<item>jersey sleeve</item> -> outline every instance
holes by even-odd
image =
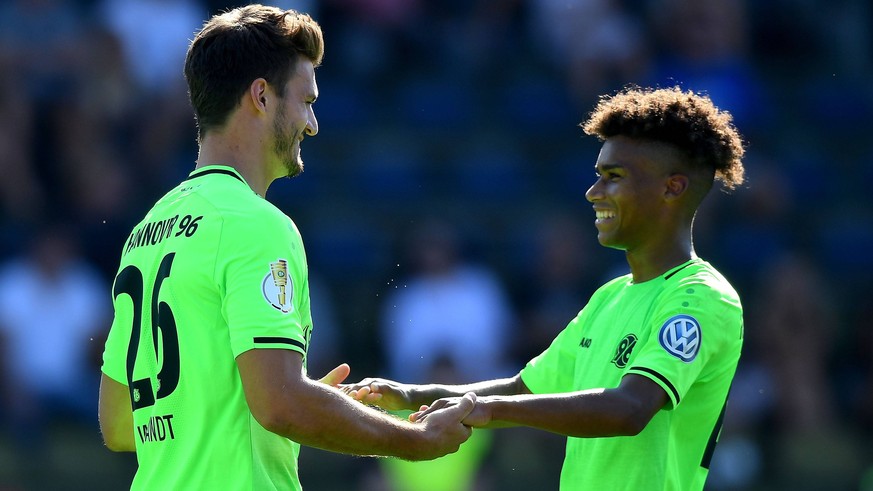
[[[656,303],[648,327],[651,331],[644,346],[627,371],[650,379],[662,387],[670,398],[671,406],[675,408],[695,382],[718,370],[718,362],[732,368],[739,356],[742,336],[742,312],[738,299],[732,290],[728,293],[708,284],[686,279]]]
[[[573,390],[576,358],[575,354],[585,314],[584,309],[552,342],[546,350],[528,362],[521,372],[521,377],[526,386],[535,394],[568,392]]]
[[[222,299],[222,313],[229,327],[230,343],[234,357],[252,348],[275,348],[295,350],[305,355],[307,347],[307,334],[310,322],[306,259],[301,239],[291,220],[279,212],[260,211],[253,215],[227,216],[222,231],[216,257],[216,279]]]

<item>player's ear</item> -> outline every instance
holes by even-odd
[[[246,98],[254,110],[260,112],[266,112],[266,110],[268,99],[268,91],[269,83],[263,78],[258,78],[251,83],[248,91],[246,94]]]
[[[678,199],[686,193],[690,185],[690,180],[687,175],[679,173],[674,173],[666,178],[664,193],[665,200],[672,201]]]

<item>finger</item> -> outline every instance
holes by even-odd
[[[462,425],[466,440],[467,438],[468,440],[471,436],[473,431],[473,427],[468,425]]]
[[[356,400],[360,401],[370,395],[370,391],[369,387],[363,387],[356,390],[350,391],[349,395]]]
[[[426,405],[422,405],[418,411],[410,414],[409,419],[411,422],[419,422],[423,421],[425,414],[429,407]]]
[[[469,392],[459,399],[457,399],[457,403],[445,410],[453,412],[453,417],[457,418],[459,421],[465,419],[472,411],[475,407],[477,399],[475,393]]]
[[[442,399],[436,401],[429,406],[423,404],[420,409],[417,413],[417,417],[415,421],[422,422],[429,415],[436,412],[441,409],[447,406],[448,402]]]
[[[391,387],[387,384],[378,382],[372,382],[367,386],[369,390],[374,393],[379,392],[379,393],[388,391]]]
[[[477,400],[476,394],[472,392],[468,392],[462,397],[457,405],[460,409],[461,414],[465,417],[473,410],[476,404]]]
[[[359,390],[364,387],[369,387],[370,383],[358,382],[356,383],[338,384],[338,388],[339,388],[348,394],[349,393]]]
[[[319,381],[328,385],[336,387],[347,378],[350,373],[350,367],[347,363],[343,363],[338,366],[332,370],[326,375],[319,380]]]
[[[450,405],[454,405],[447,399],[439,399],[430,404],[428,410],[431,412],[445,407]]]
[[[366,404],[374,404],[380,400],[382,399],[383,395],[379,393],[370,393],[365,396],[365,397],[357,399]]]

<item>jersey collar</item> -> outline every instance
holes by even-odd
[[[222,165],[209,165],[195,169],[189,175],[189,180],[211,174],[221,174],[228,175],[237,179],[248,186],[248,184],[238,171],[233,167]]]
[[[677,273],[681,270],[687,267],[700,261],[698,257],[694,256],[689,260],[684,263],[669,270],[662,275],[661,276],[664,280],[668,280]]]

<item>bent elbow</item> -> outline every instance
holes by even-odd
[[[295,439],[299,436],[299,424],[295,424],[295,414],[293,410],[286,409],[280,404],[269,404],[256,409],[250,408],[252,415],[259,425],[268,431],[288,438]]]
[[[620,430],[622,436],[636,436],[644,430],[651,418],[638,415],[632,415],[624,419]]]
[[[104,434],[103,437],[104,444],[107,449],[113,452],[135,452],[135,445],[132,439],[119,438]]]
[[[104,442],[107,449],[113,452],[123,453],[124,452],[133,452],[136,450],[124,445],[112,442]]]
[[[101,433],[105,447],[109,450],[115,452],[136,452],[135,442],[132,428],[122,422],[113,422],[116,424],[110,424],[103,419],[100,419],[100,425]]]
[[[252,415],[259,425],[272,433],[283,434],[285,431],[286,424],[281,417],[280,412],[268,407],[257,410],[250,408]]]
[[[651,420],[653,416],[650,411],[646,410],[642,405],[636,404],[628,404],[623,412],[615,419],[616,429],[616,436],[637,436],[644,430]]]

